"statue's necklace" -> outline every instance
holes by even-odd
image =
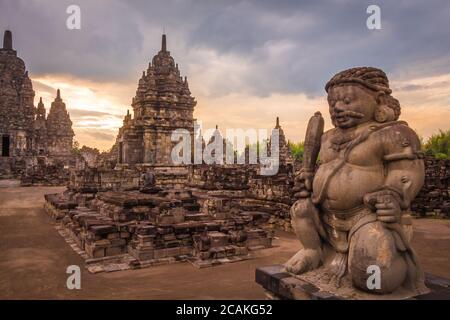
[[[346,148],[350,141],[354,140],[355,136],[354,132],[345,133],[341,131],[331,138],[331,145],[330,147],[334,150],[338,152]]]

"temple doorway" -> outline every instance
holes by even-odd
[[[9,135],[3,135],[2,138],[2,156],[5,157],[9,157],[10,142],[10,138]]]
[[[118,163],[121,163],[119,164],[123,163],[123,143],[121,142],[119,142],[119,156]]]

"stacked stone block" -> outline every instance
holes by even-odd
[[[65,203],[73,203],[73,198],[80,202],[86,196],[79,192],[68,192],[63,195],[46,195],[46,208],[53,217],[60,219],[64,227],[79,246],[92,258],[102,258],[127,253],[135,257],[134,266],[150,261],[171,260],[188,260],[197,266],[202,267],[211,265],[222,259],[238,259],[247,255],[249,250],[253,250],[270,247],[273,236],[271,232],[262,228],[269,219],[268,215],[256,212],[236,212],[224,214],[207,214],[200,212],[201,208],[192,192],[188,190],[167,189],[154,194],[141,193],[137,191],[116,191],[98,192],[92,200],[83,202],[89,207],[74,207],[61,206]],[[67,208],[62,213],[52,208],[62,207]],[[52,214],[53,210],[59,214]]]
[[[415,214],[419,216],[434,215],[444,217],[450,217],[450,200],[449,196],[450,192],[450,187],[449,183],[450,177],[450,160],[441,160],[437,159],[432,156],[426,156],[424,160],[425,162],[425,180],[424,185],[420,192],[412,204],[412,209]]]

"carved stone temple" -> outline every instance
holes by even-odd
[[[193,137],[194,123],[193,113],[196,102],[191,95],[186,77],[182,78],[178,67],[167,48],[165,34],[162,38],[161,50],[154,56],[147,69],[139,80],[136,96],[132,99],[133,117],[127,115],[117,138],[118,148],[118,164],[131,164],[142,163],[158,165],[171,165],[171,149],[177,143],[171,142],[171,134],[176,129],[187,129]]]
[[[0,51],[0,174],[2,178],[11,176],[24,178],[38,174],[57,175],[51,178],[58,184],[68,177],[55,177],[61,174],[54,166],[60,167],[67,165],[73,161],[72,152],[73,133],[71,121],[65,105],[61,98],[59,89],[47,117],[45,107],[41,97],[37,107],[34,106],[35,93],[24,62],[13,48],[12,33],[7,30],[4,34],[3,47]]]
[[[52,103],[46,120],[47,134],[47,153],[50,157],[63,159],[66,157],[71,157],[74,133],[72,129],[72,122],[69,114],[66,108],[66,106],[61,97],[60,91],[58,88],[56,98]]]
[[[13,48],[12,35],[10,31],[4,31],[3,47],[0,51],[0,79],[1,83],[0,90],[0,121],[1,145],[2,157],[9,157],[29,155],[33,154],[34,124],[35,115],[34,98],[35,94],[23,60],[17,56],[17,52]]]

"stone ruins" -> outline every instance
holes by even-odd
[[[196,102],[190,91],[186,76],[182,77],[179,68],[167,48],[166,35],[162,36],[161,50],[156,54],[139,80],[135,96],[131,104],[133,111],[126,114],[111,151],[102,153],[89,147],[80,148],[78,157],[72,153],[73,136],[72,123],[59,90],[47,116],[42,100],[34,107],[34,92],[23,62],[12,48],[12,34],[7,30],[0,54],[0,129],[1,141],[0,174],[2,178],[21,177],[23,185],[42,183],[49,184],[68,184],[64,193],[46,195],[46,211],[57,223],[59,231],[77,252],[87,259],[89,271],[96,272],[139,267],[178,261],[191,261],[197,268],[249,258],[251,251],[271,247],[274,229],[292,230],[289,210],[295,200],[293,186],[302,164],[293,160],[280,121],[276,119],[274,127],[279,133],[279,169],[276,175],[262,175],[260,164],[213,164],[173,165],[171,158],[171,152],[175,144],[171,139],[172,130],[185,129],[194,137],[194,109]],[[425,186],[411,207],[421,213],[432,212],[443,215],[449,212],[448,162],[428,159]],[[216,138],[225,141],[217,128]],[[200,144],[204,148],[209,144],[201,139]],[[245,158],[249,159],[249,148],[245,149]],[[108,264],[98,263],[105,260],[116,262]],[[272,146],[269,140],[267,150]]]
[[[281,152],[280,169],[276,176],[263,176],[259,174],[259,165],[205,165],[174,165],[171,161],[171,151],[175,144],[171,140],[172,130],[183,128],[194,134],[193,110],[196,103],[190,92],[186,78],[182,78],[178,67],[167,48],[164,34],[161,49],[151,62],[139,81],[136,96],[132,99],[133,116],[127,112],[111,153],[98,155],[95,161],[80,161],[71,172],[67,191],[61,194],[46,195],[46,210],[53,218],[61,222],[61,233],[88,259],[120,258],[120,268],[133,268],[182,260],[186,260],[200,267],[241,260],[249,257],[249,252],[271,246],[275,224],[289,229],[290,190],[293,182],[293,165],[285,137],[278,120],[275,127],[280,130],[280,148]],[[97,264],[90,267],[93,272],[103,271],[111,267]]]
[[[73,162],[72,145],[74,134],[71,121],[65,105],[61,98],[59,90],[47,116],[45,108],[41,98],[37,107],[33,106],[35,94],[23,60],[17,56],[17,52],[13,48],[11,31],[4,31],[3,49],[0,49],[0,144],[1,151],[0,164],[0,174],[2,178],[9,177],[21,177],[23,185],[38,183],[58,185],[63,184],[68,178],[68,170],[63,169]]]

